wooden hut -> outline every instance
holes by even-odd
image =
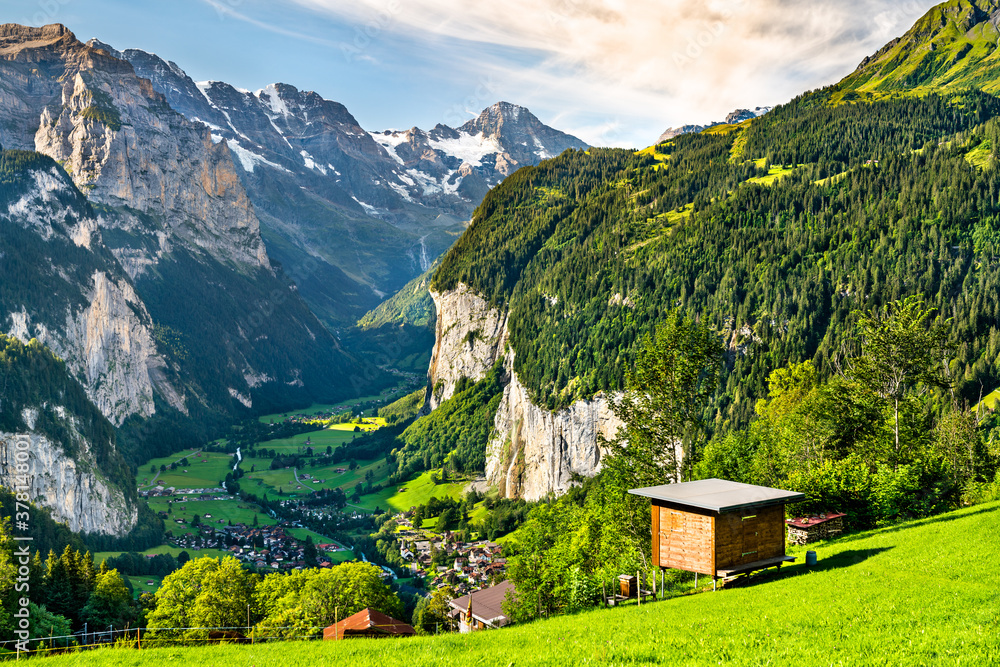
[[[785,555],[785,504],[804,500],[805,496],[799,493],[717,479],[699,481],[630,490],[632,494],[650,498],[652,502],[652,558],[655,567],[676,569],[703,574],[716,578],[724,578],[776,566],[795,559]]]
[[[390,617],[374,609],[367,608],[324,629],[324,640],[337,640],[356,637],[377,637],[410,636],[415,634],[414,628],[408,624]]]

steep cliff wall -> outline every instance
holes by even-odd
[[[487,448],[486,476],[490,486],[496,487],[503,496],[536,500],[550,493],[563,493],[571,486],[573,475],[592,476],[599,471],[602,453],[598,443],[598,436],[613,437],[621,424],[612,413],[608,397],[599,395],[590,400],[577,402],[555,414],[534,404],[513,370],[513,353],[508,347],[507,313],[493,307],[463,284],[456,289],[441,293],[431,292],[438,312],[435,346],[429,371],[427,404],[433,410],[453,395],[456,383],[464,376],[479,381],[500,358],[504,356],[507,380],[503,396],[495,417],[495,433]]]
[[[162,217],[170,230],[223,261],[236,261],[254,266],[270,267],[260,232],[259,223],[225,145],[213,143],[208,128],[188,121],[170,109],[146,81],[133,76],[109,76],[107,66],[67,76],[61,91],[61,106],[44,106],[35,138],[35,149],[61,162],[80,189],[88,193],[92,200],[114,206],[126,206]],[[96,54],[96,60],[111,60]]]
[[[160,379],[155,386],[175,408],[185,411],[183,397],[169,385],[160,372],[167,364],[157,351],[152,332],[153,322],[142,300],[103,247],[99,227],[77,191],[58,167],[40,167],[23,174],[24,191],[0,212],[0,224],[9,223],[37,233],[37,238],[23,237],[16,245],[20,253],[47,258],[30,267],[36,274],[3,275],[26,283],[22,293],[6,292],[0,300],[0,330],[26,342],[35,337],[64,359],[104,415],[117,426],[132,414],[149,417],[155,413],[153,376]],[[45,284],[47,289],[34,288]]]
[[[592,477],[599,471],[603,452],[599,445],[599,435],[611,440],[623,423],[612,413],[610,400],[602,393],[587,401],[577,401],[567,408],[554,413],[533,404],[526,389],[519,381],[510,358],[506,363],[510,380],[506,387],[495,417],[495,434],[488,446],[486,475],[489,486],[497,488],[502,496],[538,500],[550,493],[561,494],[570,487],[574,476]]]
[[[456,289],[442,293],[431,292],[437,311],[436,338],[429,371],[428,399],[425,403],[432,410],[453,396],[456,383],[463,377],[479,381],[503,353],[508,336],[506,327],[507,315],[491,306],[483,299],[461,283]]]
[[[94,468],[86,463],[90,452],[84,452],[74,460],[67,457],[61,447],[50,441],[46,436],[33,433],[19,434],[0,432],[0,485],[10,488],[17,487],[15,461],[18,439],[28,442],[29,498],[38,505],[50,509],[54,520],[67,523],[71,530],[124,536],[137,524],[138,508],[126,500],[121,490],[108,483]]]

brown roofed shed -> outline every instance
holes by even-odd
[[[390,617],[374,609],[367,608],[339,622],[324,629],[324,640],[335,640],[356,637],[373,637],[410,636],[415,634],[414,628],[408,624]]]
[[[483,589],[455,599],[449,603],[452,609],[452,614],[459,617],[460,623],[460,631],[465,632],[493,627],[502,627],[509,623],[508,617],[503,613],[502,604],[508,593],[516,596],[516,590],[513,582],[507,580],[495,586]]]

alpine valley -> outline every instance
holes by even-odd
[[[515,170],[584,143],[543,125],[524,108],[500,102],[459,128],[369,133],[341,105],[281,83],[252,94],[219,82],[195,84],[177,66],[141,51],[120,52],[96,40],[85,45],[61,24],[34,28],[0,25],[0,138],[3,177],[0,207],[0,322],[6,334],[25,343],[36,339],[64,362],[55,366],[77,383],[117,432],[116,454],[131,467],[206,439],[244,416],[375,393],[395,383],[392,375],[375,366],[362,341],[357,354],[346,351],[336,335],[423,272],[455,241],[486,191]],[[120,489],[126,510],[121,517],[87,520],[70,508],[104,503],[102,488],[119,486],[93,464],[92,453],[109,443],[90,441],[85,428],[71,458],[55,447],[43,466],[68,484],[81,475],[89,481],[72,494],[57,484],[44,493],[55,518],[85,531],[122,534],[136,522],[132,483]],[[41,393],[4,402],[4,461],[12,461],[15,433],[42,434],[32,414],[56,409],[70,424],[86,420]],[[417,329],[417,341],[429,350],[431,329],[425,319]]]
[[[381,602],[429,635],[472,611],[472,592],[503,580],[517,584],[497,617],[550,630],[563,612],[585,620],[628,610],[585,611],[610,601],[645,606],[629,585],[669,598],[709,589],[679,569],[657,584],[660,514],[631,490],[677,481],[714,479],[791,490],[802,516],[834,514],[852,534],[819,547],[838,558],[811,571],[801,568],[745,579],[746,588],[718,595],[754,615],[747,637],[720,639],[733,662],[780,662],[782,646],[816,634],[835,652],[885,599],[883,595],[839,626],[823,620],[765,641],[756,613],[810,580],[813,599],[862,600],[872,583],[845,597],[835,582],[880,572],[929,597],[958,566],[906,555],[917,549],[894,523],[923,518],[905,534],[940,537],[967,525],[970,543],[983,538],[1000,493],[1000,301],[1000,0],[948,0],[833,85],[805,92],[784,105],[736,111],[723,123],[675,128],[643,150],[594,147],[544,124],[525,108],[500,101],[458,127],[365,130],[343,105],[280,82],[252,92],[219,81],[195,82],[175,63],[144,51],[79,40],[64,25],[0,27],[0,486],[14,488],[19,453],[29,441],[46,543],[145,550],[146,559],[123,552],[114,563],[150,577],[153,564],[203,577],[204,589],[171,581],[140,612],[154,630],[237,628],[300,640],[343,618],[341,566],[373,569]],[[593,643],[597,662],[666,661],[668,647],[653,629],[624,648]],[[539,661],[551,650],[530,639],[483,659]],[[963,584],[953,597],[980,609],[995,609],[996,591]],[[200,593],[221,581],[238,601],[225,622],[203,621],[229,600]],[[710,600],[699,608],[698,635],[728,632]],[[407,654],[348,641],[362,665]],[[870,660],[886,648],[848,643],[843,662]],[[930,625],[938,599],[908,611],[904,622]],[[458,640],[436,637],[412,641],[440,658]],[[691,643],[691,662],[718,662],[723,654]],[[223,558],[180,563],[189,548]],[[955,633],[989,634],[979,620]]]

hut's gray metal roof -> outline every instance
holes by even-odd
[[[709,479],[696,481],[630,490],[631,494],[722,513],[743,509],[798,502],[805,499],[804,494],[771,488],[718,479]]]

